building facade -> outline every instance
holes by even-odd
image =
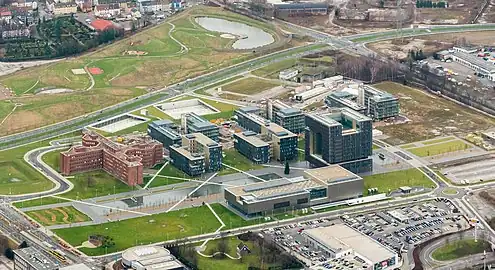
[[[273,160],[280,161],[292,160],[297,158],[297,145],[298,139],[297,135],[279,125],[268,120],[254,113],[252,109],[249,107],[245,109],[242,108],[236,111],[237,120],[239,125],[245,129],[258,133],[260,138],[270,145],[270,156]]]
[[[148,135],[154,139],[162,143],[164,147],[167,151],[171,145],[182,145],[182,138],[179,133],[176,126],[172,121],[168,120],[158,120],[150,123],[147,130]]]
[[[340,164],[345,168],[355,173],[359,173],[372,171],[372,162],[371,158],[372,152],[372,119],[347,108],[344,108],[337,112],[322,115],[314,114],[310,114],[306,115],[305,148],[306,159],[312,166],[317,167],[325,166],[329,164]]]
[[[62,15],[73,14],[77,13],[77,4],[74,2],[71,2],[67,3],[55,3],[53,7],[53,14],[56,15]]]
[[[387,118],[399,116],[399,102],[398,98],[386,92],[380,90],[374,87],[368,85],[364,85],[360,90],[359,98],[362,98],[361,104],[365,107],[366,110],[365,114],[372,118],[374,120],[380,121]]]
[[[137,135],[132,135],[125,137],[120,137],[115,140],[104,137],[94,132],[86,132],[82,138],[82,145],[74,146],[68,150],[60,153],[60,170],[63,175],[70,175],[75,173],[102,169],[127,184],[131,186],[139,185],[143,183],[143,168],[149,168],[163,161],[163,145],[147,136]]]
[[[201,133],[215,141],[218,143],[220,134],[218,126],[210,122],[204,118],[194,113],[183,114],[182,121],[183,129],[186,134],[193,133]]]
[[[338,165],[332,165],[330,166],[316,169],[312,169],[305,171],[304,176],[289,179],[284,178],[267,182],[256,183],[238,187],[229,187],[225,189],[224,195],[228,205],[247,216],[265,215],[269,213],[304,208],[326,203],[361,197],[364,185],[363,179],[349,171]]]
[[[262,164],[270,162],[270,145],[266,142],[257,137],[255,132],[250,131],[246,131],[241,133],[234,133],[234,146],[237,151],[243,155],[256,164]]]
[[[182,136],[182,146],[174,145],[170,147],[170,157],[171,163],[179,169],[191,176],[195,176],[203,174],[203,173],[219,171],[222,167],[222,146],[208,137],[201,133],[193,133]]]
[[[269,100],[267,104],[267,118],[272,121],[286,129],[296,134],[303,133],[305,128],[305,117],[301,110],[296,108],[293,108],[282,102],[278,100],[273,101]]]

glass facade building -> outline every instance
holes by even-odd
[[[322,115],[314,114],[307,114],[306,119],[305,144],[305,151],[306,159],[313,167],[319,167],[331,164],[339,164],[343,167],[355,173],[359,173],[372,171],[372,162],[371,158],[372,152],[372,120],[368,117],[346,108],[344,108],[337,112]]]

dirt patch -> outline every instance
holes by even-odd
[[[125,51],[122,55],[138,56],[147,55],[148,53],[149,52],[141,51],[137,51],[131,50],[129,51]]]
[[[10,134],[23,131],[27,129],[37,128],[41,126],[45,119],[39,114],[35,112],[27,111],[20,111],[16,110],[4,123],[1,128],[0,134],[4,135],[5,134]]]
[[[50,225],[48,224],[52,224],[46,217],[36,212],[32,212],[31,214],[37,218],[40,222],[40,223]]]
[[[398,40],[390,40],[378,42],[367,45],[367,47],[371,49],[380,54],[392,59],[404,59],[408,57],[409,51],[417,51],[422,50],[425,55],[430,55],[440,50],[449,48],[453,46],[453,43],[434,41],[416,38],[407,38],[400,41]]]
[[[90,67],[92,68],[88,68],[88,71],[93,75],[98,75],[103,74],[104,70],[103,72],[103,69],[96,67]]]

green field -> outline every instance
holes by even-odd
[[[283,70],[291,68],[295,65],[296,65],[297,61],[296,59],[286,59],[288,60],[284,60],[277,63],[271,64],[251,72],[255,75],[260,77],[273,78],[278,78],[279,73],[282,69]]]
[[[420,157],[434,156],[437,155],[464,150],[465,150],[472,147],[471,146],[459,140],[454,140],[456,141],[452,141],[441,143],[435,144],[422,147],[413,148],[409,148],[408,151],[413,154]]]
[[[411,143],[409,144],[401,145],[400,147],[404,149],[407,149],[416,147],[416,144],[415,143]]]
[[[400,187],[404,186],[415,187],[421,186],[430,188],[435,186],[434,183],[418,170],[414,168],[410,169],[380,174],[376,174],[369,176],[364,176],[364,189],[363,194],[367,194],[367,189],[372,188],[378,188],[378,193],[387,193],[396,190]]]
[[[140,32],[128,38],[120,40],[89,53],[41,66],[26,69],[0,78],[0,83],[6,87],[11,88],[19,95],[29,89],[39,80],[38,85],[28,93],[33,93],[38,87],[64,88],[74,90],[74,92],[52,95],[26,95],[13,98],[14,102],[24,104],[11,115],[0,132],[0,136],[40,127],[85,114],[141,95],[150,90],[160,89],[186,79],[191,78],[262,55],[262,49],[255,52],[230,49],[231,40],[219,37],[219,33],[208,31],[196,24],[194,18],[201,16],[219,17],[263,28],[274,36],[275,42],[274,46],[282,48],[286,46],[279,33],[272,25],[218,8],[203,6],[196,6],[168,18],[167,21],[175,24],[176,28],[171,34],[188,47],[188,51],[182,51],[179,45],[168,35],[171,27],[168,23],[163,23]],[[95,84],[90,91],[83,92],[92,85],[89,74],[73,75],[71,69],[86,67],[101,67],[103,74],[93,76]],[[12,110],[12,103],[3,100],[0,104],[0,120]],[[129,55],[128,51],[141,51],[147,53],[141,56]]]
[[[195,93],[203,95],[211,95],[206,92],[206,90],[207,90],[215,88],[224,84],[228,84],[230,82],[243,78],[243,76],[242,76],[238,75],[240,76],[235,76],[231,78],[221,81],[217,83],[211,84],[207,86],[200,89],[194,91]]]
[[[71,206],[61,207],[41,210],[31,211],[26,212],[26,214],[44,226],[48,226],[60,224],[67,224],[83,222],[92,220],[89,217]]]
[[[263,168],[263,166],[261,165],[255,164],[247,158],[234,149],[223,150],[224,157],[223,155],[223,160],[222,162],[228,165],[236,168],[240,170],[245,171],[254,170]],[[225,166],[224,165],[222,169],[219,173],[219,175],[223,175],[235,173],[238,173],[238,171],[232,169]]]
[[[481,239],[476,242],[472,239],[462,239],[464,240],[459,240],[445,245],[433,251],[431,255],[433,259],[440,261],[447,261],[456,259],[475,254],[483,253],[484,250],[491,253],[490,245],[489,243]]]
[[[222,86],[222,91],[226,91],[231,92],[248,95],[251,95],[263,92],[272,88],[281,85],[270,81],[257,78],[245,78],[232,83]]]
[[[11,158],[5,157],[3,158],[0,156],[0,178],[0,194],[17,194],[32,193],[45,190],[52,188],[54,184],[36,171],[21,158],[23,157],[12,157],[12,161],[4,160]],[[0,152],[1,155],[4,152]]]
[[[442,138],[436,139],[420,142],[424,145],[429,145],[443,142],[450,141],[456,139],[453,137],[444,137]]]
[[[203,233],[213,232],[220,227],[220,223],[206,206],[201,206],[185,209],[136,218],[89,226],[68,228],[53,230],[56,234],[74,246],[78,246],[82,243],[87,240],[90,235],[101,234],[113,238],[116,245],[105,250],[104,248],[97,248],[93,249],[83,248],[79,249],[88,255],[99,255],[123,250],[135,245],[148,244],[167,240],[178,239]],[[217,204],[212,204],[213,209],[227,225],[224,229],[230,228],[229,220],[232,224],[232,228],[254,224],[256,221],[247,222],[221,205]]]
[[[252,253],[243,253],[242,258],[236,260],[226,257],[216,256],[212,258],[208,258],[197,255],[197,265],[198,269],[211,270],[223,269],[236,270],[241,270],[250,269],[250,267],[258,269],[282,269],[282,260],[276,258],[281,254],[278,250],[270,250],[266,249],[262,250],[258,244],[254,241],[242,241],[235,237],[230,237],[223,239],[218,239],[209,241],[203,254],[208,255],[212,255],[219,251],[219,243],[224,242],[226,246],[225,250],[231,257],[238,258],[237,247],[240,243],[244,243]],[[265,258],[266,261],[263,261],[263,267],[261,268],[262,261],[260,257],[264,255],[276,262],[270,262]]]

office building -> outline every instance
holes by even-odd
[[[286,129],[294,133],[303,133],[305,128],[305,118],[303,114],[300,109],[293,108],[282,102],[278,100],[269,100],[267,104],[267,118],[272,121]]]
[[[55,260],[41,252],[41,251],[34,247],[26,247],[26,248],[14,250],[14,270],[57,270],[59,267],[58,263]]]
[[[158,246],[136,246],[128,249],[122,253],[122,257],[121,261],[122,265],[125,269],[144,270],[181,270],[186,269],[184,265],[173,256],[168,249]]]
[[[60,170],[63,175],[70,175],[75,173],[102,169],[128,185],[132,186],[143,184],[143,168],[150,168],[163,161],[163,145],[159,142],[154,140],[150,137],[142,134],[134,134],[123,137],[110,138],[106,138],[96,132],[88,131],[82,137],[82,145],[73,146],[68,150],[60,153]]]
[[[258,133],[260,138],[270,145],[270,155],[271,159],[278,161],[292,160],[297,158],[297,143],[298,139],[297,135],[279,125],[272,122],[252,112],[253,110],[249,108],[242,108],[236,111],[236,115],[239,126],[251,131]]]
[[[210,122],[204,118],[196,114],[191,112],[192,113],[182,114],[182,126],[185,134],[196,133],[201,133],[205,135],[213,140],[217,142],[219,141],[219,127],[216,125]]]
[[[290,80],[294,78],[298,75],[299,71],[298,69],[292,68],[293,69],[288,69],[280,71],[279,74],[279,79],[282,80]]]
[[[329,164],[339,164],[345,168],[355,173],[368,172],[372,170],[372,161],[370,156],[372,155],[372,120],[368,117],[346,108],[344,108],[339,111],[326,114],[310,114],[306,115],[305,148],[306,159],[312,166],[317,167],[325,166]]]
[[[359,113],[364,114],[366,113],[366,107],[357,103],[357,96],[345,91],[337,91],[332,93],[326,97],[325,102],[326,105],[331,108],[348,108],[353,110]]]
[[[154,139],[162,143],[164,148],[168,150],[171,145],[181,145],[182,139],[177,129],[178,129],[176,125],[170,120],[158,120],[150,123],[147,130],[148,135]]]
[[[349,171],[338,165],[332,165],[325,167],[316,169],[312,169],[305,171],[304,176],[289,179],[283,178],[266,182],[256,183],[243,186],[225,188],[224,195],[228,205],[247,216],[254,216],[279,211],[285,211],[295,209],[305,208],[320,204],[361,197],[364,185],[363,179]]]
[[[194,176],[200,175],[206,172],[214,172],[219,171],[222,167],[222,146],[208,137],[201,133],[195,133],[191,134],[182,135],[182,146],[174,145],[170,147],[170,160],[173,165],[189,175]]]
[[[234,133],[234,146],[236,150],[256,164],[262,164],[270,162],[270,145],[266,142],[259,138],[255,132],[251,131],[246,131],[241,133]]]
[[[354,259],[362,265],[355,265],[358,269],[375,270],[382,270],[395,269],[400,267],[398,254],[392,250],[384,246],[375,240],[344,224],[336,224],[329,226],[321,227],[304,230],[302,234],[306,240],[304,244],[320,251],[322,256],[331,259],[338,259],[343,258]]]
[[[364,85],[359,91],[360,91],[358,99],[360,99],[360,104],[365,107],[365,114],[372,118],[373,120],[377,120],[379,121],[387,118],[394,117],[399,115],[399,102],[398,98],[386,92],[380,90],[374,87],[368,85]]]

